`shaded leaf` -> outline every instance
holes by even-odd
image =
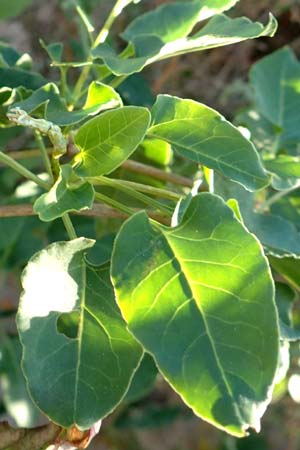
[[[72,167],[68,165],[61,166],[61,172],[59,178],[49,191],[38,198],[34,204],[34,210],[39,216],[40,220],[48,222],[60,217],[69,212],[80,211],[91,208],[93,204],[95,194],[93,186],[87,182],[78,184],[75,179]]]
[[[80,128],[75,138],[75,143],[81,151],[75,157],[74,162],[77,163],[76,172],[79,176],[86,177],[92,177],[107,174],[111,172],[121,165],[134,151],[143,139],[150,123],[150,115],[147,108],[126,106],[113,111],[109,111],[89,121]]]
[[[300,329],[294,328],[293,323],[292,310],[294,305],[295,297],[296,299],[295,293],[288,285],[281,283],[276,283],[276,294],[275,298],[278,311],[279,315],[280,335],[281,339],[291,341],[295,341],[300,339]]]
[[[262,59],[251,68],[250,75],[250,80],[255,92],[256,103],[259,111],[264,117],[277,127],[278,140],[277,141],[277,149],[285,148],[291,145],[296,145],[300,139],[300,130],[299,126],[300,118],[300,64],[296,59],[291,49],[285,47]]]
[[[84,254],[95,242],[81,238],[72,241],[55,243],[33,256],[24,271],[22,282],[24,291],[21,298],[17,321],[23,347],[23,368],[31,395],[41,410],[55,422],[65,427],[76,426],[83,430],[89,428],[96,422],[115,408],[125,394],[134,372],[139,364],[142,354],[141,348],[128,332],[115,304],[113,289],[110,283],[108,267],[94,268],[85,263]],[[70,319],[77,328],[76,338],[70,337]]]
[[[269,268],[259,243],[234,216],[233,212],[219,197],[209,194],[200,194],[192,199],[181,224],[174,228],[168,228],[149,220],[144,212],[137,213],[123,225],[116,239],[112,261],[112,277],[119,306],[130,330],[149,352],[154,356],[159,369],[167,380],[196,414],[218,427],[236,436],[244,436],[249,426],[259,430],[261,416],[270,399],[273,382],[277,367],[278,347],[278,329],[273,284]]]
[[[134,376],[129,389],[124,399],[124,401],[129,403],[137,401],[146,396],[153,388],[158,374],[157,368],[153,359],[150,355],[146,353],[143,358],[139,367]]]
[[[273,174],[272,181],[272,185],[275,189],[280,190],[284,190],[289,189],[296,186],[300,183],[300,158],[287,155],[279,155],[273,159],[269,159],[264,161],[264,165],[267,170]]]
[[[17,338],[7,338],[1,338],[1,360],[3,367],[0,373],[1,390],[6,410],[15,421],[18,427],[32,427],[38,425],[41,419],[40,413],[34,405],[28,393],[24,376],[21,369],[21,346]]]
[[[237,128],[227,121],[216,111],[204,105],[191,100],[183,100],[179,98],[160,94],[152,110],[153,123],[148,132],[149,135],[169,142],[176,151],[181,155],[220,172],[243,185],[251,191],[264,187],[269,183],[269,179],[261,164],[259,157],[253,144],[244,137]]]
[[[292,257],[278,258],[273,256],[269,256],[269,260],[273,268],[297,290],[300,291],[300,260]]]

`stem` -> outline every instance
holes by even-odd
[[[36,141],[41,153],[44,164],[47,171],[50,177],[51,182],[53,183],[54,179],[53,180],[53,175],[50,160],[47,151],[46,147],[45,147],[43,139],[40,132],[36,130],[35,133],[34,131]]]
[[[96,38],[93,47],[94,48],[105,41],[109,32],[109,31],[117,17],[120,15],[123,10],[131,1],[129,0],[117,0],[102,28]]]
[[[150,195],[156,196],[161,198],[165,198],[171,200],[178,201],[181,197],[181,195],[172,191],[167,190],[154,187],[148,185],[130,181],[124,180],[113,180],[118,182],[118,183],[136,190],[137,191],[146,193]],[[89,181],[94,184],[97,184],[97,178],[90,178]],[[100,186],[102,184],[101,180],[100,182]]]
[[[119,212],[119,211],[104,204],[97,203],[89,210],[85,210],[72,214],[83,216],[97,218],[117,218],[122,219],[128,217],[129,213]],[[0,206],[0,218],[19,217],[25,217],[38,215],[33,209],[32,204],[18,204],[16,205],[6,205]],[[158,212],[154,211],[147,210],[147,214],[152,218],[162,223],[167,224],[170,222],[169,217]],[[133,208],[132,212],[134,213],[140,210]]]
[[[65,214],[62,216],[62,220],[64,224],[66,230],[70,240],[73,240],[77,238],[77,235],[71,220],[69,215],[67,214]]]
[[[94,39],[93,32],[95,31],[94,27],[91,22],[90,19],[83,9],[82,9],[80,5],[76,5],[76,10],[84,26],[89,37],[89,38],[91,45],[93,45]]]
[[[130,215],[134,214],[135,211],[130,208],[111,198],[101,193],[97,192],[95,194],[95,198],[98,200],[103,202],[115,208],[128,215]]]
[[[46,190],[50,190],[51,186],[50,184],[44,181],[39,177],[30,171],[10,157],[1,151],[0,152],[0,162],[4,163],[6,165],[14,170],[22,176],[32,181],[41,187]]]
[[[269,208],[272,205],[282,198],[288,195],[292,192],[300,188],[300,184],[296,184],[298,185],[292,187],[289,189],[282,191],[277,192],[277,193],[270,197],[260,205],[259,206],[257,209],[258,212],[262,212]]]
[[[125,80],[126,79],[128,78],[128,75],[122,75],[124,76],[120,76],[113,79],[110,84],[111,87],[116,88],[122,84]]]
[[[122,165],[122,167],[130,171],[141,174],[149,176],[163,181],[172,183],[173,184],[191,188],[193,187],[193,181],[189,178],[178,175],[171,173],[166,172],[160,169],[158,169],[152,166],[143,164],[132,160],[126,160]]]
[[[83,87],[90,72],[92,66],[90,65],[84,67],[78,79],[74,89],[73,96],[73,101],[71,106],[74,107],[81,96],[81,92]]]
[[[155,167],[135,161],[131,160],[126,160],[122,165],[123,168],[135,173],[149,176],[162,181],[168,182],[175,185],[191,188],[193,187],[193,180],[183,176],[164,171]],[[20,151],[14,151],[9,153],[12,159],[18,160],[23,159],[36,157],[40,154],[38,149],[25,149]],[[50,147],[47,151],[48,155],[52,153],[52,149]],[[204,186],[201,190],[206,190]]]
[[[166,214],[172,215],[171,209],[167,206],[165,206],[159,202],[141,193],[136,191],[130,187],[119,182],[119,180],[111,179],[106,177],[99,176],[97,179],[97,183],[114,188],[118,190],[122,191],[128,195],[144,203],[157,209]]]

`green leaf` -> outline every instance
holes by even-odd
[[[207,19],[213,15],[229,9],[236,4],[238,0],[197,0],[186,2],[175,2],[166,4],[159,7],[154,10],[139,16],[128,26],[122,34],[123,38],[128,41],[132,41],[136,36],[143,35],[154,35],[159,37],[165,43],[187,36],[198,22]]]
[[[32,2],[32,0],[0,0],[0,20],[6,20],[10,18],[14,17],[22,13],[25,8],[29,6]]]
[[[300,260],[296,258],[290,257],[280,258],[269,256],[269,260],[273,268],[286,280],[299,292],[300,290]]]
[[[300,64],[296,59],[291,49],[285,47],[262,59],[251,68],[250,75],[250,80],[255,92],[257,107],[260,113],[273,124],[276,125],[278,134],[277,149],[298,143],[300,139],[300,129],[299,125],[300,119]]]
[[[204,105],[191,100],[185,100],[165,95],[159,95],[152,111],[153,123],[148,132],[149,136],[167,141],[181,155],[222,173],[226,176],[238,182],[251,191],[263,188],[269,183],[269,179],[261,164],[259,157],[252,143],[245,138],[236,127],[235,127],[216,111]]]
[[[177,55],[224,46],[263,36],[273,36],[277,28],[277,23],[274,17],[271,15],[266,27],[257,22],[252,22],[246,18],[241,18],[231,19],[222,14],[214,17],[195,35],[178,39],[165,43],[159,36],[140,34],[132,38],[132,44],[134,49],[135,57],[124,59],[113,50],[107,43],[101,44],[92,51],[92,56],[96,59],[101,58],[108,67],[115,75],[127,75],[140,71],[146,66],[155,62]]]
[[[56,182],[50,190],[50,191],[40,196],[34,203],[34,210],[39,216],[40,220],[47,222],[52,221],[58,217],[62,217],[65,213],[85,210],[91,208],[93,204],[95,194],[93,186],[87,182],[78,184],[78,180],[75,179],[72,167],[69,165],[62,165],[60,175]]]
[[[166,166],[170,164],[173,158],[173,154],[171,146],[168,142],[157,139],[145,139],[141,145],[144,151],[144,156],[151,161],[157,164]]]
[[[16,422],[17,426],[22,427],[33,427],[38,425],[40,417],[40,413],[33,404],[29,396],[26,386],[26,381],[21,369],[21,346],[17,338],[2,337],[0,351],[1,349],[1,366],[3,366],[2,370],[0,370],[0,381],[4,404],[7,411]]]
[[[55,243],[33,256],[24,271],[22,281],[24,291],[21,298],[17,319],[18,327],[23,347],[23,368],[32,397],[42,411],[55,422],[65,427],[75,425],[81,429],[88,429],[98,420],[113,410],[125,394],[132,377],[140,361],[142,354],[141,348],[128,332],[115,304],[113,289],[110,283],[108,267],[94,268],[85,263],[84,254],[95,242],[80,238],[72,241]]]
[[[269,159],[264,161],[264,165],[267,170],[273,174],[272,181],[272,185],[275,189],[280,190],[285,190],[290,188],[295,187],[299,184],[300,174],[300,158],[287,155],[279,155],[273,159]]]
[[[12,88],[16,88],[22,86],[28,89],[35,90],[46,84],[47,80],[40,75],[40,74],[17,68],[12,68],[0,68],[0,86],[3,86]]]
[[[60,126],[68,126],[76,124],[91,116],[93,116],[105,110],[122,106],[122,101],[118,93],[111,87],[99,82],[92,82],[89,88],[85,104],[81,110],[73,111],[68,111],[66,104],[62,99],[58,87],[53,83],[49,83],[34,92],[30,97],[25,100],[12,105],[13,108],[19,107],[28,113],[37,112],[44,118]]]
[[[196,414],[218,427],[236,436],[244,436],[249,426],[259,430],[261,416],[269,402],[277,366],[278,348],[278,328],[274,297],[274,290],[270,270],[259,243],[235,217],[232,211],[221,198],[205,192],[193,198],[180,225],[174,228],[168,228],[149,220],[144,212],[140,212],[130,218],[122,227],[116,239],[112,261],[112,277],[119,306],[131,332],[154,357],[159,369],[166,379]]]
[[[135,374],[128,391],[124,399],[124,401],[128,403],[135,402],[146,396],[153,389],[158,373],[155,363],[153,359],[150,355],[146,353],[138,369]]]
[[[292,311],[294,304],[296,298],[295,293],[288,285],[281,283],[276,283],[276,294],[275,298],[278,311],[279,315],[280,335],[281,339],[291,341],[295,341],[300,340],[300,329],[294,328],[293,324],[293,320]]]
[[[300,234],[293,223],[279,216],[272,214],[266,214],[268,215],[254,213],[245,217],[245,223],[248,229],[256,235],[265,248],[267,254],[279,257],[291,256],[300,258]]]
[[[132,154],[144,137],[150,122],[150,116],[149,112],[146,108],[127,106],[113,111],[109,111],[89,121],[80,128],[75,138],[75,143],[81,151],[75,157],[73,162],[77,163],[76,172],[79,176],[86,177],[93,177],[110,173],[122,164]]]

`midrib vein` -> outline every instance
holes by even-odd
[[[218,367],[226,389],[229,395],[233,399],[233,404],[237,419],[239,420],[241,425],[245,422],[244,421],[241,414],[236,400],[232,390],[226,376],[224,371],[216,349],[206,318],[205,313],[195,300],[196,296],[194,294],[193,290],[188,281],[188,278],[180,262],[180,258],[177,257],[175,250],[161,229],[160,230],[161,234],[168,246],[171,250],[174,256],[174,260],[176,260],[179,265],[181,272],[184,276],[186,282],[191,294],[192,300],[195,302],[196,306],[200,313],[202,317],[207,335],[214,355],[217,366]]]
[[[73,412],[74,416],[73,417],[74,424],[76,424],[77,409],[78,397],[78,392],[79,374],[81,358],[82,346],[82,342],[83,328],[85,308],[86,294],[85,296],[86,290],[86,267],[83,262],[81,269],[82,283],[82,289],[80,305],[80,317],[79,322],[78,335],[77,339],[78,343],[77,360],[75,372],[74,395]]]

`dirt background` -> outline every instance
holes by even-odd
[[[239,441],[227,436],[190,414],[177,395],[173,393],[160,378],[154,391],[144,399],[130,407],[117,410],[112,417],[104,421],[103,430],[90,448],[94,450],[278,450],[300,450],[300,406],[286,396],[269,408],[263,420],[262,433]],[[245,85],[251,64],[265,55],[285,45],[289,45],[300,55],[300,0],[242,0],[231,14],[239,16],[245,15],[254,20],[267,21],[268,12],[272,11],[279,21],[279,30],[273,39],[265,38],[209,51],[182,56],[156,65],[144,73],[149,82],[153,93],[167,93],[197,100],[217,109],[231,119],[243,104]],[[47,42],[62,41],[67,42],[77,36],[76,24],[72,17],[63,15],[60,1],[50,0],[35,0],[33,5],[21,17],[0,24],[0,38],[14,45],[18,50],[30,53],[37,68],[51,77],[44,52],[40,47],[38,39],[42,37]],[[94,14],[95,23],[100,26],[112,4],[111,0],[101,0]],[[129,8],[115,26],[115,33],[122,30],[134,15],[134,6]],[[166,2],[159,0],[144,0],[138,8],[147,10]],[[67,47],[67,57],[74,59],[71,49]]]

